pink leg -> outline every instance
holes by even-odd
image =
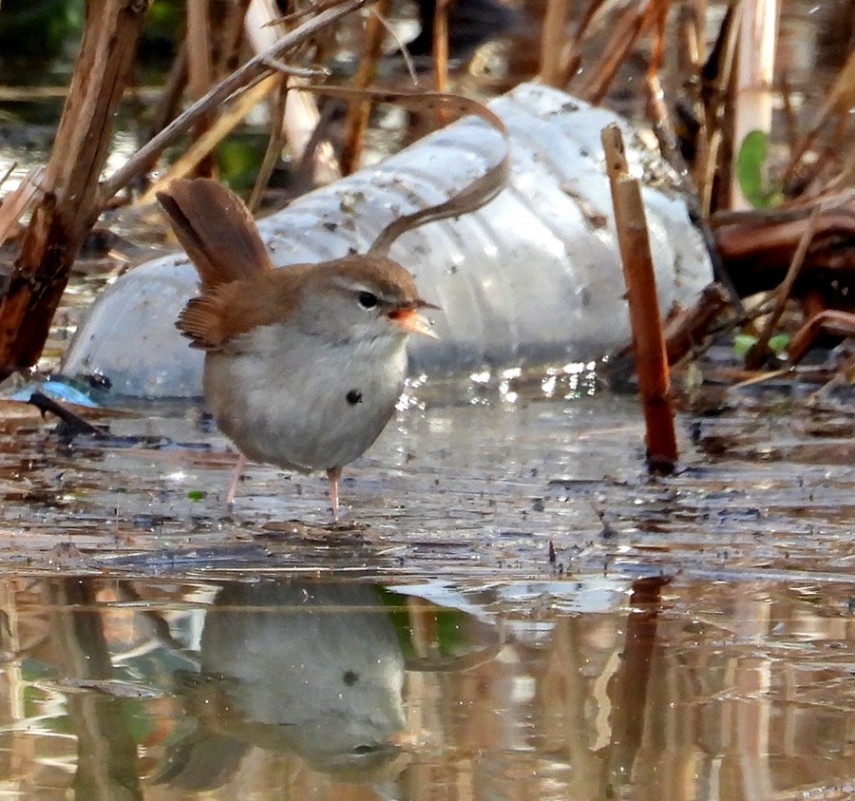
[[[327,476],[329,481],[333,520],[334,524],[338,522],[339,502],[339,480],[342,472],[341,468],[331,468],[327,470]]]
[[[233,508],[237,486],[246,464],[246,457],[240,453],[232,473],[228,486],[226,496],[226,504],[229,509]]]

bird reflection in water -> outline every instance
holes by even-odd
[[[407,759],[396,744],[405,727],[402,694],[405,665],[396,630],[376,588],[367,584],[264,581],[252,584],[232,584],[222,588],[206,618],[201,639],[201,668],[198,673],[182,672],[178,676],[179,691],[196,728],[171,747],[157,781],[186,789],[213,789],[227,782],[251,747],[298,754],[314,769],[352,781],[374,781],[399,774]]]

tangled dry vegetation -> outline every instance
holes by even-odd
[[[137,43],[145,24],[148,2],[88,1],[85,29],[51,157],[4,197],[0,209],[0,239],[9,255],[0,286],[0,377],[28,369],[38,361],[78,253],[105,208],[147,201],[160,186],[179,176],[214,172],[213,149],[261,103],[267,104],[270,132],[267,152],[259,166],[249,203],[279,202],[359,167],[379,93],[409,92],[409,112],[400,141],[450,120],[449,110],[429,108],[419,95],[428,89],[486,99],[524,80],[537,79],[587,100],[616,107],[652,132],[679,175],[695,221],[705,232],[720,286],[708,291],[695,310],[672,310],[667,354],[672,362],[696,359],[715,332],[738,327],[747,343],[743,370],[730,371],[729,380],[743,379],[770,366],[791,369],[816,343],[827,345],[855,333],[852,277],[855,270],[855,47],[855,9],[851,0],[823,4],[816,16],[790,6],[787,17],[765,0],[708,4],[699,0],[529,0],[513,5],[503,0],[422,0],[417,8],[360,0],[290,4],[281,17],[269,13],[273,5],[239,0],[187,3],[186,25],[149,120],[151,125],[135,155],[113,174],[103,176],[118,108],[141,89],[134,84]],[[287,189],[270,192],[270,180],[286,153],[292,168]],[[851,357],[833,368],[849,380],[855,371]],[[165,166],[163,153],[181,142],[182,154]],[[332,86],[346,88],[348,94],[324,98]]]

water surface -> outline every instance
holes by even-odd
[[[851,417],[843,400],[730,392],[725,413],[680,417],[683,462],[676,476],[650,479],[644,468],[642,433],[634,400],[594,392],[594,381],[571,374],[481,377],[453,391],[439,384],[416,388],[377,446],[346,472],[344,525],[331,530],[324,480],[251,465],[231,513],[221,501],[234,455],[197,409],[183,406],[108,413],[98,421],[108,436],[64,439],[52,419],[43,421],[25,406],[5,407],[0,444],[0,596],[4,661],[0,679],[0,798],[633,799],[785,799],[849,797],[855,723],[853,615]]]

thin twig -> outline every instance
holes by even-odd
[[[17,167],[19,162],[13,161],[8,168],[4,174],[0,178],[0,189],[2,187]]]
[[[393,243],[406,232],[431,222],[454,217],[477,210],[491,201],[507,186],[511,167],[510,146],[507,129],[502,119],[484,103],[464,96],[449,94],[398,91],[389,93],[377,92],[376,97],[394,101],[410,107],[425,108],[436,104],[450,112],[454,111],[476,115],[493,127],[502,138],[504,147],[501,158],[482,175],[446,201],[397,218],[384,228],[372,244],[368,252],[375,255],[387,255]]]
[[[695,161],[695,180],[701,205],[700,211],[703,219],[709,215],[713,207],[714,193],[716,189],[716,176],[730,174],[730,137],[728,132],[725,105],[734,68],[739,26],[738,4],[730,4],[727,10],[714,45],[700,72],[700,99],[704,113]]]
[[[414,62],[410,53],[407,43],[402,41],[397,31],[383,15],[377,13],[376,9],[370,7],[368,10],[371,15],[376,16],[385,28],[388,35],[393,39],[397,46],[397,50],[395,52],[399,53],[404,61],[407,71],[413,86],[419,86],[419,81]]]
[[[674,169],[690,218],[700,233],[710,259],[715,279],[725,287],[729,295],[731,304],[738,319],[744,319],[746,315],[744,304],[722,260],[709,222],[702,210],[702,202],[690,171],[677,144],[676,136],[667,107],[664,102],[657,72],[647,72],[648,103],[654,123],[653,129],[659,143],[662,155]]]
[[[846,118],[849,112],[855,92],[855,51],[851,52],[847,60],[834,82],[816,115],[814,124],[796,148],[792,151],[790,162],[785,171],[783,181],[785,185],[791,182],[803,165],[803,159],[805,155],[812,147],[820,135],[828,129],[831,118],[836,115]],[[833,139],[836,145],[839,140]]]
[[[191,98],[195,100],[208,93],[215,82],[212,52],[213,46],[212,20],[210,12],[209,3],[204,1],[191,3],[187,7],[186,51],[187,55],[188,79],[187,87]],[[212,126],[214,119],[214,109],[196,120],[193,127],[192,139],[195,143],[203,139]],[[211,177],[214,173],[215,165],[212,153],[209,149],[194,165],[196,175]]]
[[[187,84],[188,72],[186,42],[182,41],[175,56],[165,84],[159,95],[149,131],[148,138],[151,138],[164,129],[177,116],[184,90]],[[152,167],[157,159],[157,154],[151,160]]]
[[[288,14],[271,19],[265,23],[263,27],[271,27],[281,25],[288,25],[298,20],[315,13],[321,13],[333,8],[335,8],[342,4],[343,0],[332,0],[329,2],[316,5],[308,5],[304,8],[296,10]]]
[[[561,65],[561,76],[557,85],[563,88],[573,81],[574,76],[578,74],[581,63],[581,49],[590,28],[606,3],[606,0],[592,0],[586,8],[569,43],[562,54]]]
[[[776,293],[776,305],[766,321],[764,328],[759,335],[758,340],[746,355],[745,364],[748,369],[758,369],[765,359],[768,349],[768,345],[780,320],[786,304],[790,297],[793,286],[803,266],[808,249],[814,237],[822,210],[822,204],[817,204],[812,211],[791,262],[786,276]]]
[[[641,11],[634,4],[624,8],[603,51],[603,57],[578,91],[579,95],[595,105],[603,99],[618,69],[625,61],[639,37],[646,31],[653,19],[651,9],[654,0],[650,0]]]
[[[414,91],[393,91],[339,87],[306,85],[300,89],[347,99],[370,97],[378,101],[393,102],[422,111],[440,104],[449,110],[476,115],[494,127],[504,140],[504,151],[501,159],[483,174],[450,199],[444,202],[395,219],[382,230],[368,250],[369,254],[383,256],[387,255],[392,244],[404,233],[422,225],[473,211],[485,205],[500,193],[507,184],[511,165],[508,132],[502,119],[484,103],[461,95]]]
[[[705,287],[695,305],[668,323],[664,332],[668,362],[673,365],[679,361],[706,337],[713,323],[728,305],[729,298],[727,291],[719,284],[713,283]]]
[[[287,76],[300,78],[317,80],[328,77],[332,73],[326,68],[321,66],[315,67],[302,67],[293,65],[289,65],[277,59],[271,58],[264,58],[264,64],[274,70]]]
[[[156,193],[166,188],[171,181],[185,176],[192,172],[196,166],[209,156],[213,150],[252,110],[260,102],[275,89],[280,78],[275,76],[268,76],[261,82],[242,94],[237,102],[216,120],[217,121],[185,151],[178,160],[149,187],[140,199],[141,204],[154,202]]]
[[[336,105],[328,103],[322,106],[317,124],[306,142],[303,149],[291,174],[291,180],[289,186],[289,194],[291,198],[298,197],[312,189],[315,184],[315,165],[319,151],[324,144],[328,144],[327,140],[331,124],[336,113]]]
[[[841,336],[851,336],[855,334],[855,314],[839,310],[825,309],[814,316],[793,335],[787,347],[787,354],[790,366],[794,366],[800,362],[813,344],[820,332],[824,332]]]
[[[281,121],[284,116],[285,106],[289,89],[287,80],[282,76],[279,80],[278,87],[270,113],[271,129],[267,147],[250,196],[247,205],[252,212],[256,212],[274,169],[281,156],[282,150],[285,140],[285,135]]]

